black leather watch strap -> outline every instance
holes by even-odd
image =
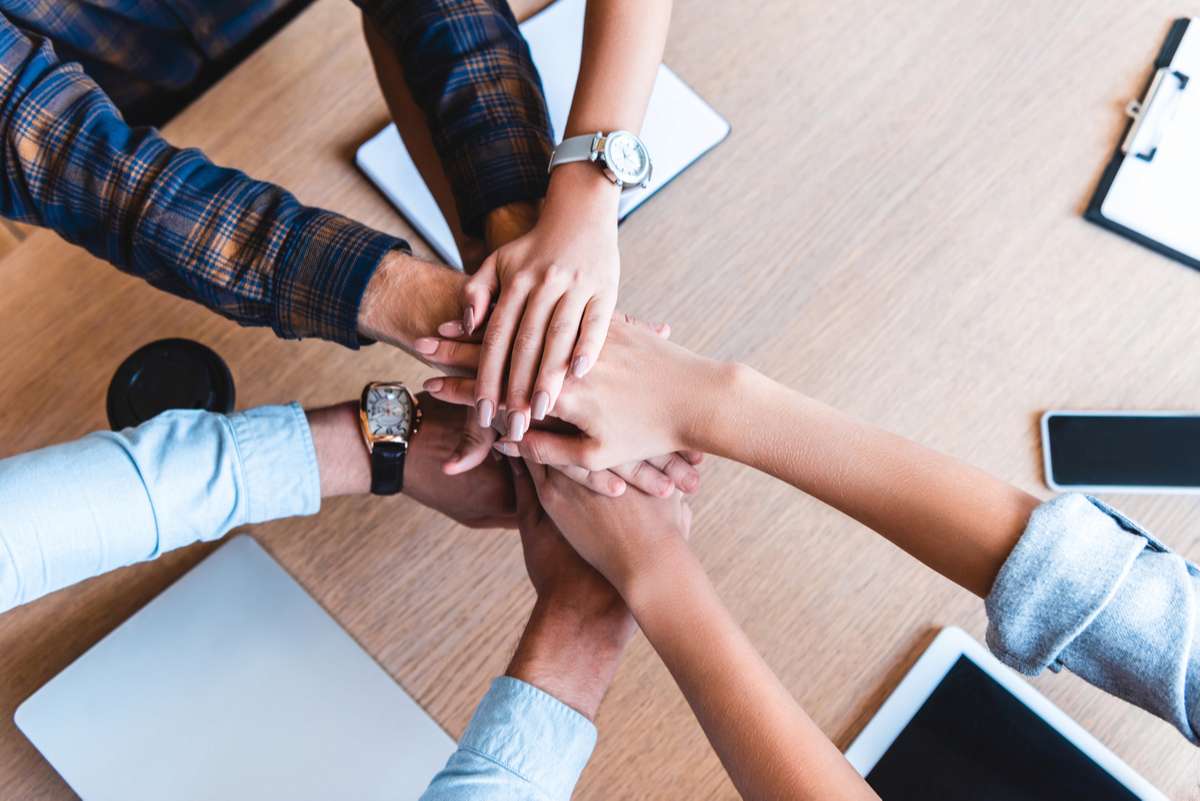
[[[395,442],[377,442],[371,452],[371,492],[376,495],[393,495],[402,491],[407,445]]]

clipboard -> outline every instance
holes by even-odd
[[[1130,102],[1125,111],[1130,120],[1120,144],[1106,168],[1084,214],[1085,219],[1188,266],[1200,271],[1200,204],[1196,201],[1195,188],[1200,182],[1200,23],[1185,18],[1174,21],[1159,53],[1142,100]]]

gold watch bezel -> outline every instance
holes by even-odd
[[[365,385],[360,396],[359,411],[359,419],[360,427],[368,452],[373,452],[375,444],[385,442],[397,443],[408,447],[420,428],[422,413],[419,398],[410,391],[404,383],[397,381],[374,381]],[[412,425],[408,436],[394,435],[378,436],[371,434],[367,410],[367,399],[371,389],[397,388],[407,394],[412,408]]]

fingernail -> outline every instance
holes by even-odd
[[[493,402],[489,399],[482,399],[478,401],[477,406],[480,427],[487,428],[491,426],[493,420],[494,410]]]
[[[527,423],[525,414],[521,412],[511,412],[508,418],[508,438],[514,442],[519,442],[527,429]]]
[[[590,359],[585,355],[580,355],[574,361],[572,367],[572,372],[575,377],[581,378],[587,373],[590,366]]]
[[[698,477],[690,476],[686,476],[680,483],[680,488],[686,493],[692,494],[697,488],[699,481]]]
[[[515,444],[507,442],[497,442],[492,446],[495,450],[509,457],[518,457],[520,454],[519,449]]]
[[[464,335],[464,326],[462,322],[456,320],[442,323],[438,326],[437,331],[442,337],[459,337]]]
[[[423,384],[423,389],[430,392],[437,392],[442,390],[445,382],[443,377],[434,377],[426,380]]]
[[[431,355],[437,352],[439,345],[439,340],[432,337],[422,337],[414,340],[414,349],[418,352],[425,355]]]
[[[549,396],[547,392],[543,391],[539,391],[534,394],[532,404],[532,416],[534,420],[543,420],[547,413],[549,405]]]
[[[474,316],[473,307],[468,306],[464,312],[462,326],[466,334],[469,335],[474,331]]]
[[[614,496],[618,496],[624,493],[627,484],[622,480],[618,478],[613,478],[608,483],[610,493]]]

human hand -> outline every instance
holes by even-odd
[[[715,426],[717,414],[737,414],[735,392],[731,392],[737,367],[701,357],[638,326],[620,319],[613,321],[602,357],[585,380],[568,378],[556,407],[555,416],[574,427],[574,433],[536,429],[529,431],[519,444],[519,453],[527,460],[550,465],[572,464],[594,472],[664,453],[703,451],[708,442],[705,432]],[[446,377],[428,385],[433,395],[453,403],[471,403],[476,394],[474,379]]]
[[[467,280],[465,275],[444,265],[423,261],[398,251],[386,254],[367,285],[358,311],[358,331],[362,336],[389,344],[417,354],[430,363],[442,368],[453,370],[478,363],[478,347],[469,343],[448,342],[441,349],[429,347],[429,338],[435,335],[439,323],[458,313],[460,293]]]
[[[422,392],[418,397],[422,416],[418,431],[413,437],[406,456],[404,493],[415,500],[448,516],[465,526],[476,528],[516,527],[516,510],[510,473],[504,462],[486,457],[469,469],[453,475],[446,475],[441,465],[462,447],[461,436],[468,412],[468,407],[450,405]],[[486,454],[491,443],[482,445]]]
[[[680,493],[672,493],[668,498],[657,498],[638,492],[629,492],[619,498],[606,498],[590,492],[545,466],[526,462],[525,466],[536,489],[539,502],[572,548],[607,579],[624,597],[636,581],[664,568],[686,549],[686,540],[690,536],[691,512]]]
[[[503,405],[507,410],[507,426],[513,441],[520,441],[532,420],[543,420],[553,407],[569,369],[576,377],[586,374],[599,356],[615,306],[619,279],[619,258],[616,226],[619,191],[587,164],[588,170],[556,170],[540,219],[530,232],[495,251],[462,289],[462,327],[467,335],[484,329],[475,402],[481,425],[488,427]],[[488,311],[492,298],[498,298],[490,316]]]
[[[651,495],[666,496],[677,488],[689,494],[698,490],[700,478],[696,466],[703,460],[703,454],[693,449],[685,449],[662,456],[654,456],[612,465],[600,470],[589,470],[577,465],[565,462],[554,466],[572,479],[603,495],[619,497],[629,485]],[[460,321],[450,321],[439,326],[440,337],[427,338],[428,352],[441,354],[440,358],[452,358],[468,367],[471,358],[478,356],[478,347],[466,338]],[[426,380],[424,388],[436,396],[455,404],[472,406],[470,421],[476,419],[474,380],[438,377]],[[448,473],[469,468],[483,459],[486,451],[497,439],[492,429],[468,429],[464,433],[465,446],[446,469]],[[650,324],[623,313],[616,313],[614,321],[643,329],[660,337],[669,338],[671,329],[665,324]],[[537,430],[562,433],[578,430],[573,426],[562,426],[560,421],[552,419],[535,424]],[[507,456],[517,457],[519,453],[510,436],[495,447]],[[506,416],[499,413],[492,424],[506,435]]]
[[[628,608],[611,584],[574,551],[541,507],[529,474],[519,460],[510,460],[523,550],[527,571],[538,597],[526,629],[506,674],[534,685],[592,719],[618,666],[620,655],[637,629]]]

